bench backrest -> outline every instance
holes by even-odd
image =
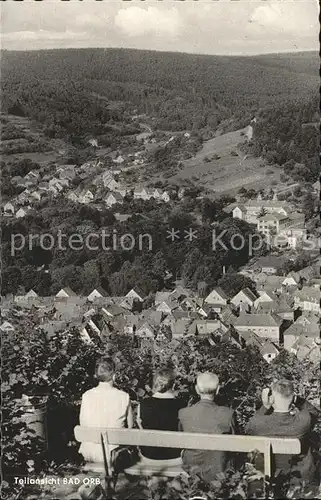
[[[184,449],[197,449],[217,451],[242,452],[250,452],[255,450],[264,453],[264,457],[265,475],[271,476],[271,454],[282,454],[295,455],[301,453],[301,444],[299,439],[256,436],[233,435],[223,434],[218,435],[214,434],[192,433],[151,430],[129,429],[93,428],[75,426],[75,439],[80,442],[88,442],[102,444],[102,435],[109,445],[123,445],[165,447]]]
[[[285,438],[277,438],[258,436],[230,435],[226,434],[210,434],[149,430],[131,429],[91,428],[75,426],[75,438],[80,442],[84,441],[99,444],[101,443],[101,435],[106,432],[108,443],[112,445],[131,445],[142,446],[165,447],[184,449],[195,449],[238,452],[249,452],[255,450],[264,453],[267,442],[271,447],[272,453],[296,455],[300,453],[301,448],[299,439]]]

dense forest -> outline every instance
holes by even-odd
[[[270,163],[283,166],[285,174],[289,175],[296,181],[300,181],[315,182],[319,177],[320,166],[318,154],[319,140],[319,100],[317,96],[307,102],[287,104],[266,107],[260,110],[257,116],[257,122],[254,126],[253,141],[245,148],[257,156],[261,156]]]
[[[41,206],[35,214],[30,214],[22,220],[7,221],[3,226],[3,260],[4,270],[2,280],[3,293],[17,293],[20,287],[32,288],[42,295],[55,294],[61,287],[69,285],[76,293],[88,293],[94,288],[101,285],[112,295],[120,296],[127,293],[133,287],[140,289],[145,296],[168,285],[166,278],[170,273],[173,279],[180,277],[186,280],[187,284],[197,291],[200,282],[205,282],[209,286],[213,286],[222,275],[223,266],[236,270],[249,260],[249,235],[253,233],[251,226],[242,221],[228,217],[222,210],[224,205],[220,202],[212,202],[208,200],[196,200],[195,196],[186,199],[180,210],[169,208],[167,204],[159,205],[152,200],[145,202],[141,200],[127,202],[127,208],[136,214],[125,223],[120,223],[115,220],[112,210],[99,211],[91,207],[83,206],[79,209],[76,205],[62,198],[45,206]],[[99,239],[94,240],[98,247],[95,251],[83,245],[83,248],[68,246],[68,238],[75,233],[85,236],[90,233],[100,233],[104,229],[106,233],[115,235],[116,240],[106,239],[106,245],[111,246],[110,250],[104,249]],[[40,234],[51,234],[58,242],[58,230],[65,235],[63,240],[64,250],[57,244],[50,250],[43,250],[49,244],[45,239],[41,249],[39,242]],[[25,235],[27,243],[23,249],[11,253],[12,238],[18,234]],[[233,234],[242,234],[245,242],[243,250],[233,250],[230,241]],[[129,251],[122,248],[120,238],[126,234],[131,234],[135,239],[135,246]],[[209,224],[214,218],[217,222],[215,229],[217,237],[223,232],[222,240],[224,245],[218,244],[213,250],[212,243],[212,235],[213,227]],[[203,225],[199,227],[190,212],[198,203]],[[189,227],[197,230],[197,239],[189,240],[183,231]],[[168,238],[167,230],[172,227],[180,231],[179,237],[172,241]],[[32,248],[29,247],[27,236],[31,234],[39,235],[33,239]],[[151,240],[147,237],[142,239],[143,243],[139,247],[139,235],[150,235]],[[237,283],[241,288],[244,283]],[[44,269],[51,270],[47,274]],[[263,246],[260,252],[264,252]]]
[[[169,130],[216,130],[220,123],[223,127],[240,128],[247,125],[252,115],[267,104],[277,105],[294,101],[303,103],[318,93],[318,80],[317,76],[318,58],[316,53],[247,57],[210,56],[121,49],[70,49],[66,50],[44,50],[40,52],[2,52],[2,78],[3,108],[15,114],[26,115],[45,124],[48,128],[47,133],[52,136],[66,134],[73,136],[83,133],[103,133],[116,121],[121,120],[128,126],[129,116],[134,110],[154,118],[155,128]]]

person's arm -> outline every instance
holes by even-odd
[[[80,410],[79,420],[80,426],[86,427],[90,426],[91,415],[90,413],[91,405],[88,404],[87,398],[83,394],[82,398]]]
[[[237,425],[236,415],[234,411],[231,418],[231,434],[238,434],[239,432],[238,423]]]
[[[129,429],[133,427],[134,421],[133,416],[133,412],[131,402],[129,398],[129,401],[127,409],[127,426]]]
[[[137,408],[137,418],[136,420],[139,428],[142,429],[143,429],[140,413],[140,403]]]
[[[319,418],[321,414],[320,410],[313,405],[302,397],[300,396],[295,396],[295,398],[293,402],[296,408],[297,407],[300,411],[304,410],[308,411],[311,417],[312,425],[314,425],[315,421]]]

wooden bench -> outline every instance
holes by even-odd
[[[147,446],[176,448],[181,449],[198,449],[215,451],[238,452],[247,453],[256,450],[264,454],[264,475],[271,478],[271,464],[272,454],[280,454],[295,455],[300,454],[301,446],[299,439],[235,435],[219,435],[196,433],[173,432],[153,430],[124,429],[90,428],[75,426],[75,439],[79,442],[90,442],[102,445],[107,464],[87,464],[87,470],[105,470],[107,465],[110,474],[113,469],[107,445]],[[125,470],[125,474],[141,476],[159,475],[169,477],[174,477],[184,472],[180,466],[170,467],[160,464],[146,465],[141,461]]]

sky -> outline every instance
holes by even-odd
[[[317,0],[298,0],[258,1],[252,0],[184,1],[165,0],[161,1],[81,0],[62,1],[58,0],[25,0],[21,2],[6,1],[0,3],[1,13],[1,48],[11,50],[27,50],[53,48],[118,47],[208,54],[243,55],[277,52],[287,52],[309,50],[318,50],[318,36],[319,28],[318,19],[319,9]]]

